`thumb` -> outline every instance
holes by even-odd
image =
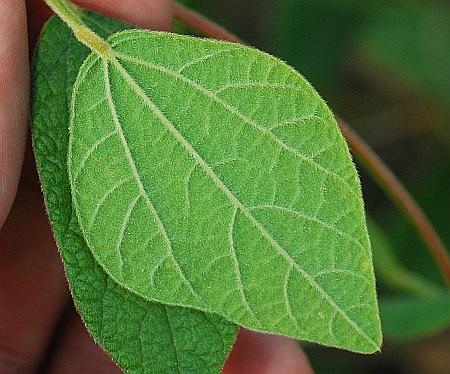
[[[0,5],[0,85],[1,89],[0,94],[0,229],[9,212],[16,193],[24,155],[28,116],[29,86],[28,47],[27,40],[26,11],[24,1],[12,0],[1,0]]]
[[[306,356],[297,343],[293,340],[285,337],[259,333],[241,329],[238,335],[237,341],[223,370],[222,374],[238,374],[242,373],[251,374],[314,374]]]
[[[160,30],[170,31],[173,17],[172,0],[130,0],[126,1],[120,0],[74,0],[72,1],[82,7],[113,17],[140,27],[149,28]]]

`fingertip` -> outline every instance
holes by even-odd
[[[0,85],[1,89],[0,96],[0,228],[1,228],[9,212],[14,201],[21,172],[26,142],[29,98],[29,67],[28,54],[26,10],[24,1],[6,0],[0,2]]]
[[[60,373],[69,374],[87,373],[104,374],[119,374],[122,372],[116,364],[111,359],[93,340],[87,331],[78,314],[72,310],[63,329],[60,339],[57,343],[57,348],[54,353],[53,357],[51,357],[47,372],[49,374],[56,374]]]
[[[131,0],[127,1],[117,0],[74,0],[80,7],[96,11],[101,13],[141,27],[164,31],[171,31],[173,16],[173,5],[171,0]]]
[[[294,340],[284,337],[259,333],[243,329],[241,329],[239,333],[237,341],[230,356],[225,365],[222,374],[236,374],[240,373],[257,374],[313,374],[313,371],[305,354]]]

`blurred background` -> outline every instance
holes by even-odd
[[[184,3],[217,21],[254,46],[278,56],[294,67],[313,84],[335,113],[343,117],[353,129],[365,139],[400,178],[427,214],[446,245],[450,248],[450,1],[426,0],[422,1],[410,0],[359,1],[355,0],[245,0],[185,0]],[[385,339],[381,354],[364,356],[302,343],[317,373],[407,373],[450,374],[450,298],[439,272],[417,234],[359,165],[373,248]],[[191,32],[177,24],[176,31]]]

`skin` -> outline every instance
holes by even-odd
[[[62,314],[70,298],[62,267],[44,209],[30,145],[27,140],[29,100],[29,50],[33,50],[40,28],[51,13],[41,0],[0,0],[0,233],[0,372],[5,374],[14,373],[33,373],[40,369],[47,373],[117,373],[121,372],[102,350],[93,342],[74,309]],[[241,329],[237,342],[223,370],[224,374],[244,373],[311,374],[312,370],[306,357],[295,342],[287,338],[256,333]],[[79,5],[143,27],[170,31],[172,20],[171,0],[78,0]],[[43,370],[41,365],[45,356],[46,363]],[[58,349],[49,350],[51,344]]]

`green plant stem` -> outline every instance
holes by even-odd
[[[354,155],[365,168],[376,182],[413,225],[421,237],[441,272],[448,286],[450,287],[450,259],[449,254],[442,241],[425,214],[399,180],[368,145],[356,134],[339,118],[338,123],[345,138]],[[180,4],[174,2],[174,17],[206,36],[225,40],[236,43],[246,44],[245,42],[215,23]]]
[[[79,8],[67,0],[44,0],[49,7],[71,28],[78,40],[100,56],[105,59],[109,59],[113,57],[113,54],[110,45],[98,35],[84,24]]]

